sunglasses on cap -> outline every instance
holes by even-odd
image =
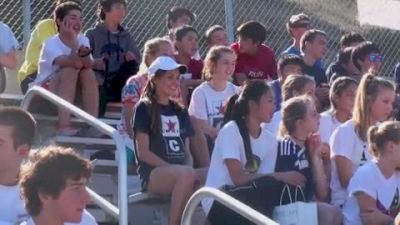
[[[369,56],[369,61],[374,62],[378,62],[382,63],[384,60],[384,55],[377,53],[371,53]]]

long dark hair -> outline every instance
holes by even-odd
[[[246,159],[248,164],[253,158],[253,154],[250,142],[250,138],[246,124],[246,119],[249,115],[249,101],[254,101],[258,103],[263,95],[271,90],[270,86],[265,83],[265,81],[255,80],[253,81],[247,81],[242,88],[240,93],[234,95],[229,99],[227,103],[226,110],[224,118],[224,124],[232,120],[236,122],[244,144]]]
[[[152,131],[159,131],[161,128],[161,119],[159,105],[157,102],[156,87],[154,80],[161,76],[165,75],[168,71],[164,70],[158,70],[155,74],[155,75],[150,78],[145,87],[142,95],[142,99],[146,104],[149,108],[149,110],[151,121],[150,126]],[[170,103],[172,104],[174,111],[176,111],[178,115],[179,114],[184,111],[184,109],[182,105],[174,100],[175,99],[170,99]]]

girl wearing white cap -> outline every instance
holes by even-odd
[[[143,190],[153,193],[163,195],[171,195],[171,202],[169,222],[170,225],[176,225],[180,224],[181,216],[186,203],[189,198],[196,188],[200,183],[200,171],[195,171],[192,167],[192,158],[189,151],[189,138],[193,133],[188,113],[184,108],[175,101],[171,100],[171,96],[176,92],[180,84],[180,75],[186,72],[186,67],[175,62],[172,58],[165,56],[160,56],[149,66],[148,71],[150,78],[145,88],[141,99],[136,106],[133,125],[135,145],[138,161],[138,171],[142,184]]]

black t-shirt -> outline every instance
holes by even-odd
[[[314,191],[311,167],[311,163],[309,159],[308,153],[306,149],[299,146],[293,140],[288,137],[278,140],[278,151],[275,169],[276,172],[282,172],[295,171],[299,172],[305,176],[307,180],[305,188],[303,190],[307,201],[311,200],[314,195]]]
[[[314,78],[317,87],[318,87],[323,83],[328,83],[328,81],[325,73],[324,70],[317,66],[312,66],[304,65],[303,70],[304,74],[307,75],[308,75]]]
[[[329,81],[330,83],[332,80],[332,78],[334,74],[338,74],[335,76],[343,76],[347,74],[346,70],[338,61],[334,61],[336,62],[331,63],[326,71],[326,74]]]
[[[186,158],[185,147],[185,140],[193,134],[193,130],[190,121],[189,116],[186,110],[177,110],[173,103],[171,102],[167,105],[158,105],[161,118],[161,130],[151,130],[151,117],[148,104],[141,99],[136,106],[133,123],[133,128],[135,133],[139,131],[149,135],[149,147],[151,152],[152,152],[167,162],[173,164],[184,164]],[[146,180],[150,174],[153,167],[142,161],[138,157],[138,172],[141,178]]]

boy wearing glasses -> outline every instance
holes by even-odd
[[[368,72],[370,72],[374,74],[378,74],[380,70],[382,64],[384,60],[384,56],[379,49],[377,45],[369,41],[365,41],[355,47],[352,51],[351,55],[351,59],[356,68],[360,71],[361,76],[367,73]]]
[[[83,107],[85,111],[93,116],[97,117],[99,97],[96,79],[92,69],[93,63],[89,41],[84,35],[80,34],[82,23],[82,10],[80,6],[73,2],[66,2],[57,6],[55,10],[55,17],[58,29],[58,34],[47,39],[43,45],[39,60],[39,64],[38,75],[32,85],[39,85],[47,88],[52,92],[69,102],[73,103],[75,99],[76,87],[80,87],[81,91]],[[59,109],[58,114],[59,118],[57,132],[60,135],[65,135],[70,136],[74,135],[79,131],[70,126],[70,114],[65,110]]]

